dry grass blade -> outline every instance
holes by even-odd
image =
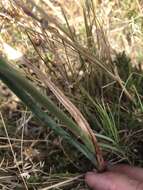
[[[42,190],[49,190],[55,188],[60,188],[69,184],[70,183],[74,182],[74,181],[79,179],[80,178],[85,176],[82,175],[80,175],[69,179],[62,182],[60,182],[56,184],[43,188],[39,189]]]
[[[41,81],[48,87],[60,102],[66,109],[71,115],[77,123],[80,128],[87,134],[93,143],[95,150],[92,151],[96,153],[96,154],[99,167],[99,170],[103,170],[104,168],[104,161],[101,150],[98,144],[98,142],[96,138],[87,121],[79,110],[64,94],[50,79],[35,66],[29,62],[26,58],[23,58],[24,64],[29,68],[33,70]]]

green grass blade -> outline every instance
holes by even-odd
[[[107,111],[107,107],[106,109],[103,101],[102,105],[99,103],[95,102],[91,96],[89,94],[84,88],[81,88],[82,93],[86,95],[86,96],[93,105],[97,111],[98,112],[98,116],[99,116],[102,128],[105,132],[107,136],[108,136],[113,139],[113,141],[117,143],[117,144],[119,143],[119,139],[118,130],[115,123],[113,114],[112,113],[108,105],[108,113]]]
[[[8,77],[13,79],[15,83],[15,85],[18,84],[30,94],[41,106],[47,109],[53,114],[61,121],[77,136],[81,139],[91,152],[95,153],[95,149],[91,140],[87,134],[82,131],[80,127],[77,126],[75,122],[71,119],[61,110],[47,97],[45,96],[41,93],[34,87],[30,81],[29,81],[16,70],[8,64],[2,59],[0,59],[0,74],[3,75],[7,75]]]
[[[15,94],[24,102],[26,106],[30,108],[30,109],[37,117],[41,122],[53,130],[56,134],[61,136],[62,137],[75,147],[85,156],[97,167],[97,164],[95,156],[92,152],[89,151],[87,147],[79,142],[73,137],[72,137],[63,129],[56,124],[44,111],[43,112],[40,106],[37,101],[35,101],[33,97],[28,94],[22,87],[21,89],[21,85],[17,84],[14,79],[12,79],[8,76],[0,74],[0,78]]]

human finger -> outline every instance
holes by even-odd
[[[143,190],[143,183],[139,181],[135,180],[132,179],[125,175],[119,174],[120,173],[107,172],[100,174],[93,172],[88,172],[85,177],[85,180],[88,185],[94,190],[122,190],[135,190],[135,189],[139,190]]]
[[[143,181],[143,169],[138,167],[135,167],[123,164],[119,164],[121,165],[112,166],[114,167],[109,168],[109,172],[110,171],[126,175],[131,178],[135,180],[142,181]]]

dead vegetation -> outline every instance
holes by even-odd
[[[104,1],[93,0],[87,1],[66,1],[62,0],[52,1],[49,0],[37,1],[2,0],[0,4],[1,8],[0,17],[1,24],[0,45],[0,51],[2,56],[7,58],[14,67],[21,72],[21,76],[25,76],[43,95],[49,97],[68,117],[73,118],[74,122],[86,133],[87,142],[83,142],[88,146],[88,138],[92,140],[89,148],[96,147],[96,154],[98,163],[102,168],[103,158],[110,164],[115,164],[121,162],[126,162],[132,164],[142,165],[143,152],[142,151],[142,113],[143,109],[142,100],[143,95],[142,88],[142,16],[142,4],[137,0],[132,2],[131,0],[115,1],[104,0]],[[66,141],[61,137],[56,135],[51,129],[42,127],[44,126],[25,105],[2,83],[0,87],[0,178],[1,189],[38,189],[42,190],[55,189],[74,189],[79,190],[88,188],[84,183],[83,176],[86,171],[93,169],[93,164]],[[71,132],[64,122],[59,119],[55,113],[50,112],[47,106],[44,110],[58,125],[71,135]],[[99,151],[98,146],[102,148],[102,153]],[[24,90],[24,85],[20,87]],[[77,135],[78,143],[80,139]]]

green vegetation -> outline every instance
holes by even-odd
[[[0,124],[0,150],[1,176],[8,176],[3,178],[0,186],[21,189],[33,189],[37,187],[41,189],[88,189],[84,183],[83,176],[85,172],[94,168],[100,171],[105,170],[106,164],[127,163],[143,166],[142,138],[143,134],[142,126],[143,122],[143,76],[142,65],[143,57],[141,51],[142,47],[142,11],[139,1],[116,1],[99,2],[92,0],[84,0],[79,3],[64,1],[57,1],[57,3],[50,1],[22,1],[13,0],[7,3],[6,9],[1,2],[2,10],[0,14],[0,20],[3,20],[0,37],[0,78],[2,82],[0,96],[0,115],[1,119]],[[23,53],[22,54],[15,51],[15,49]]]

